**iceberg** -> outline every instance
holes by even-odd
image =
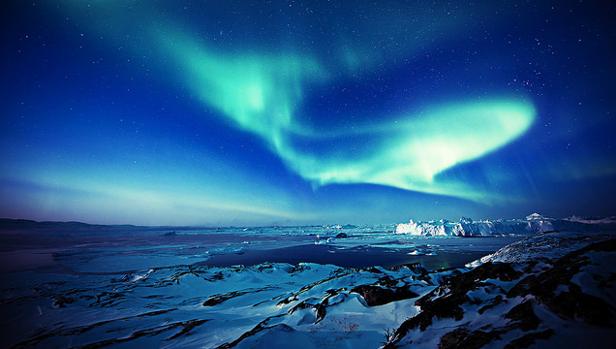
[[[457,236],[460,232],[460,228],[458,224],[452,224],[445,220],[425,222],[417,222],[411,219],[408,223],[404,223],[396,225],[396,233],[401,234],[408,234],[418,236]]]
[[[563,221],[545,217],[537,213],[533,213],[521,219],[474,220],[469,218],[463,217],[457,222],[452,222],[447,220],[443,220],[422,222],[411,219],[408,223],[401,223],[396,225],[395,233],[400,234],[408,234],[418,236],[459,236],[463,237],[480,236],[524,235],[551,231],[555,230],[555,225],[556,221]]]

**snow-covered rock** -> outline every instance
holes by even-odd
[[[476,267],[482,264],[490,262],[511,263],[518,263],[541,259],[555,259],[589,244],[614,238],[614,233],[610,232],[600,233],[595,233],[575,232],[571,231],[569,232],[560,232],[540,233],[510,244],[493,253],[467,264],[467,267]]]
[[[538,235],[506,247],[497,255],[503,259],[495,258],[466,270],[461,270],[441,279],[437,287],[417,300],[415,304],[419,309],[416,315],[406,320],[394,331],[388,331],[386,342],[382,348],[464,348],[468,347],[509,348],[543,347],[552,348],[573,348],[590,346],[594,348],[611,348],[616,338],[614,330],[616,323],[615,301],[616,291],[613,281],[613,262],[616,255],[616,240],[613,236],[599,236],[593,233],[576,234],[551,233]]]

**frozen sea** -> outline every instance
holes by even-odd
[[[523,237],[519,236],[491,237],[420,237],[403,234],[394,234],[394,226],[325,227],[321,226],[237,228],[151,228],[111,226],[50,226],[40,226],[30,231],[23,228],[5,231],[0,238],[0,271],[7,272],[33,269],[71,273],[123,273],[162,267],[185,265],[202,265],[222,267],[236,265],[250,266],[266,262],[295,264],[302,262],[328,264],[344,267],[390,266],[418,263],[431,270],[458,267],[494,251]]]

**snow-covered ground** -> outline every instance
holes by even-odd
[[[508,238],[428,238],[406,237],[392,240],[393,232],[351,233],[352,227],[328,227],[312,233],[280,235],[273,245],[255,231],[250,240],[245,236],[207,238],[197,235],[185,241],[181,232],[138,241],[105,239],[103,243],[91,237],[75,246],[44,251],[53,255],[51,264],[0,273],[2,347],[71,347],[262,348],[288,348],[361,347],[457,348],[462,347],[578,347],[589,344],[597,348],[609,348],[615,340],[616,234],[606,231],[536,233],[524,239],[510,239],[506,247],[492,242]],[[346,258],[352,253],[370,255],[372,267],[342,267],[330,264],[300,263],[260,263],[248,266],[214,266],[206,264],[220,256],[245,256],[254,246],[259,252],[273,253],[313,246],[317,252]],[[414,254],[435,258],[461,249],[460,254],[474,247],[478,243],[480,250],[490,247],[481,259],[449,269],[429,270],[416,263],[386,268],[377,266],[393,250],[415,259]],[[348,236],[335,236],[346,231]],[[371,254],[375,248],[381,254]]]

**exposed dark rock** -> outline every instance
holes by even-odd
[[[193,320],[182,322],[180,326],[181,327],[180,331],[176,332],[175,334],[168,338],[166,339],[168,340],[172,340],[182,336],[188,335],[194,328],[199,326],[208,321],[210,320],[207,320],[200,319],[198,320]]]
[[[246,291],[234,291],[224,294],[220,294],[212,296],[211,296],[206,300],[204,301],[202,305],[205,306],[214,306],[222,303],[227,300],[244,295],[250,292]]]
[[[398,266],[391,267],[390,270],[394,270],[396,271],[400,269],[401,268],[406,268],[417,274],[418,274],[415,278],[419,280],[421,280],[425,282],[429,285],[433,284],[430,276],[430,272],[424,267],[419,263],[408,263],[410,264],[406,264]]]
[[[569,292],[562,292],[556,296],[550,299],[543,299],[551,310],[560,315],[572,319],[580,319],[591,325],[600,326],[614,326],[614,309],[606,302],[599,298],[582,292],[579,286],[570,283],[569,288]]]
[[[319,285],[347,275],[353,271],[347,270],[341,268],[336,270],[336,272],[326,278],[316,281],[310,284],[304,286],[298,291],[293,293],[286,297],[277,304],[278,306],[282,305],[287,304],[297,299],[298,296],[306,292]]]
[[[317,323],[324,319],[326,315],[327,311],[326,308],[327,306],[326,302],[327,301],[316,304],[314,307],[316,311],[316,318],[315,323]]]
[[[190,276],[199,277],[203,271],[202,269],[197,266],[193,265],[187,265],[189,266],[184,266],[178,271],[172,275],[167,279],[160,281],[158,286],[167,286],[171,284],[179,284],[182,278],[186,276]]]
[[[416,304],[422,308],[422,312],[426,311],[439,318],[453,318],[459,321],[463,316],[463,311],[459,306],[469,301],[467,294],[469,291],[474,290],[483,285],[482,281],[489,279],[498,279],[502,281],[511,281],[520,277],[521,273],[515,271],[511,265],[502,263],[487,263],[465,273],[455,274],[444,280],[442,285],[432,292],[418,300]],[[422,323],[426,326],[432,322],[427,319]]]
[[[267,263],[262,263],[256,266],[255,267],[257,271],[262,272],[267,270],[271,270],[275,267],[270,263],[265,262]],[[241,253],[236,253],[236,254],[240,254]],[[240,252],[242,253],[244,252]]]
[[[315,310],[316,316],[315,323],[317,323],[324,319],[327,313],[327,307],[339,303],[330,303],[331,298],[338,295],[342,292],[346,290],[345,288],[340,288],[338,289],[330,289],[326,291],[327,296],[320,301],[313,298],[301,302],[289,309],[288,314],[292,314],[299,309],[305,309],[312,308]]]
[[[55,308],[64,308],[67,304],[71,304],[75,302],[74,298],[68,297],[62,295],[58,295],[53,298],[52,302],[52,306]]]
[[[123,292],[109,292],[105,291],[100,293],[95,296],[96,298],[95,304],[103,307],[107,307],[115,305],[123,299],[125,298],[125,296]]]
[[[315,306],[315,304],[311,304],[307,302],[307,300],[300,302],[291,308],[289,309],[288,313],[291,314],[295,312],[297,310],[310,308]]]
[[[497,296],[493,298],[483,306],[478,309],[478,313],[481,314],[482,314],[486,311],[502,303],[503,302],[503,298],[501,295],[497,295]]]
[[[456,329],[442,336],[438,347],[442,349],[449,348],[480,348],[493,341],[501,338],[501,335],[514,329],[520,329],[524,331],[535,329],[539,326],[540,322],[533,310],[531,301],[526,301],[514,307],[504,316],[514,322],[510,325],[492,329],[489,331],[480,330],[470,331],[464,327]],[[535,332],[531,335],[519,337],[512,348],[523,348],[527,342],[529,346],[536,339],[551,335],[549,332],[544,331],[542,332]]]
[[[306,270],[310,270],[310,267],[304,264],[294,264],[296,265],[292,265],[287,271],[289,274],[293,274],[302,272]]]
[[[245,294],[259,292],[273,289],[276,287],[265,287],[258,289],[248,289],[240,291],[234,291],[223,294],[219,294],[211,296],[203,302],[202,306],[214,306],[224,302],[230,299],[245,295]]]
[[[269,321],[274,318],[280,317],[285,315],[281,314],[279,315],[272,316],[263,320],[250,330],[242,334],[241,336],[230,342],[225,343],[215,348],[218,349],[229,349],[234,347],[238,345],[241,341],[254,335],[264,330],[272,328],[278,326],[282,325],[268,326]]]
[[[393,279],[391,277],[385,276],[383,277],[382,277],[378,280],[377,285],[382,286],[384,286],[390,288],[395,288],[399,284],[399,280]]]
[[[521,277],[522,273],[514,269],[510,264],[504,263],[494,263],[488,262],[477,267],[466,273],[460,275],[467,275],[462,277],[465,283],[471,283],[476,280],[497,279],[503,281],[512,281],[517,279]]]
[[[374,285],[361,285],[353,288],[351,292],[357,293],[362,296],[368,306],[376,306],[385,304],[396,301],[418,297],[419,295],[409,289],[407,286],[390,288]]]
[[[189,334],[192,329],[205,323],[210,320],[199,319],[190,320],[181,322],[176,322],[162,325],[158,327],[150,328],[136,331],[125,337],[115,338],[97,342],[95,342],[81,347],[85,349],[93,349],[107,347],[113,345],[129,342],[138,339],[142,337],[159,335],[160,334],[173,329],[180,328],[180,331],[169,337],[165,340],[170,340]]]
[[[590,245],[580,250],[571,253],[555,261],[552,268],[538,274],[531,275],[525,278],[513,287],[508,293],[508,297],[522,296],[532,294],[552,311],[563,318],[574,319],[580,319],[589,324],[601,326],[614,326],[615,322],[614,315],[614,310],[610,304],[601,299],[583,292],[577,284],[571,282],[572,277],[581,272],[581,268],[589,264],[590,260],[584,253],[592,251],[616,251],[616,238]],[[557,292],[557,288],[566,286],[566,291]]]
[[[457,348],[476,349],[480,348],[494,340],[500,338],[500,331],[494,330],[495,331],[486,332],[479,330],[470,332],[464,328],[459,328],[442,336],[438,346],[439,349],[453,349]]]
[[[222,280],[224,279],[224,275],[221,271],[215,273],[208,278],[208,281],[217,281]]]
[[[280,306],[285,305],[298,300],[298,296],[297,294],[293,294],[283,299],[277,303],[277,306]]]
[[[365,271],[372,273],[378,274],[382,274],[383,272],[376,267],[372,266],[371,267],[363,268],[359,269]]]
[[[394,335],[395,341],[390,344],[394,345],[396,341],[402,339],[411,330],[418,328],[423,331],[432,324],[433,318],[441,319],[448,318],[452,318],[458,321],[462,319],[464,315],[464,311],[461,305],[470,301],[467,295],[468,292],[485,284],[482,281],[489,279],[498,279],[502,281],[511,281],[519,278],[522,274],[514,269],[511,265],[503,263],[486,263],[465,273],[454,273],[443,281],[439,287],[416,301],[416,305],[421,306],[421,312],[415,316],[403,322]]]
[[[344,238],[346,238],[349,236],[346,233],[342,232],[340,233],[339,233],[334,237],[338,239]]]
[[[539,318],[535,315],[533,308],[532,301],[526,301],[522,303],[515,306],[505,314],[505,318],[507,318],[514,321],[522,330],[527,331],[535,329],[539,326],[540,322]]]

